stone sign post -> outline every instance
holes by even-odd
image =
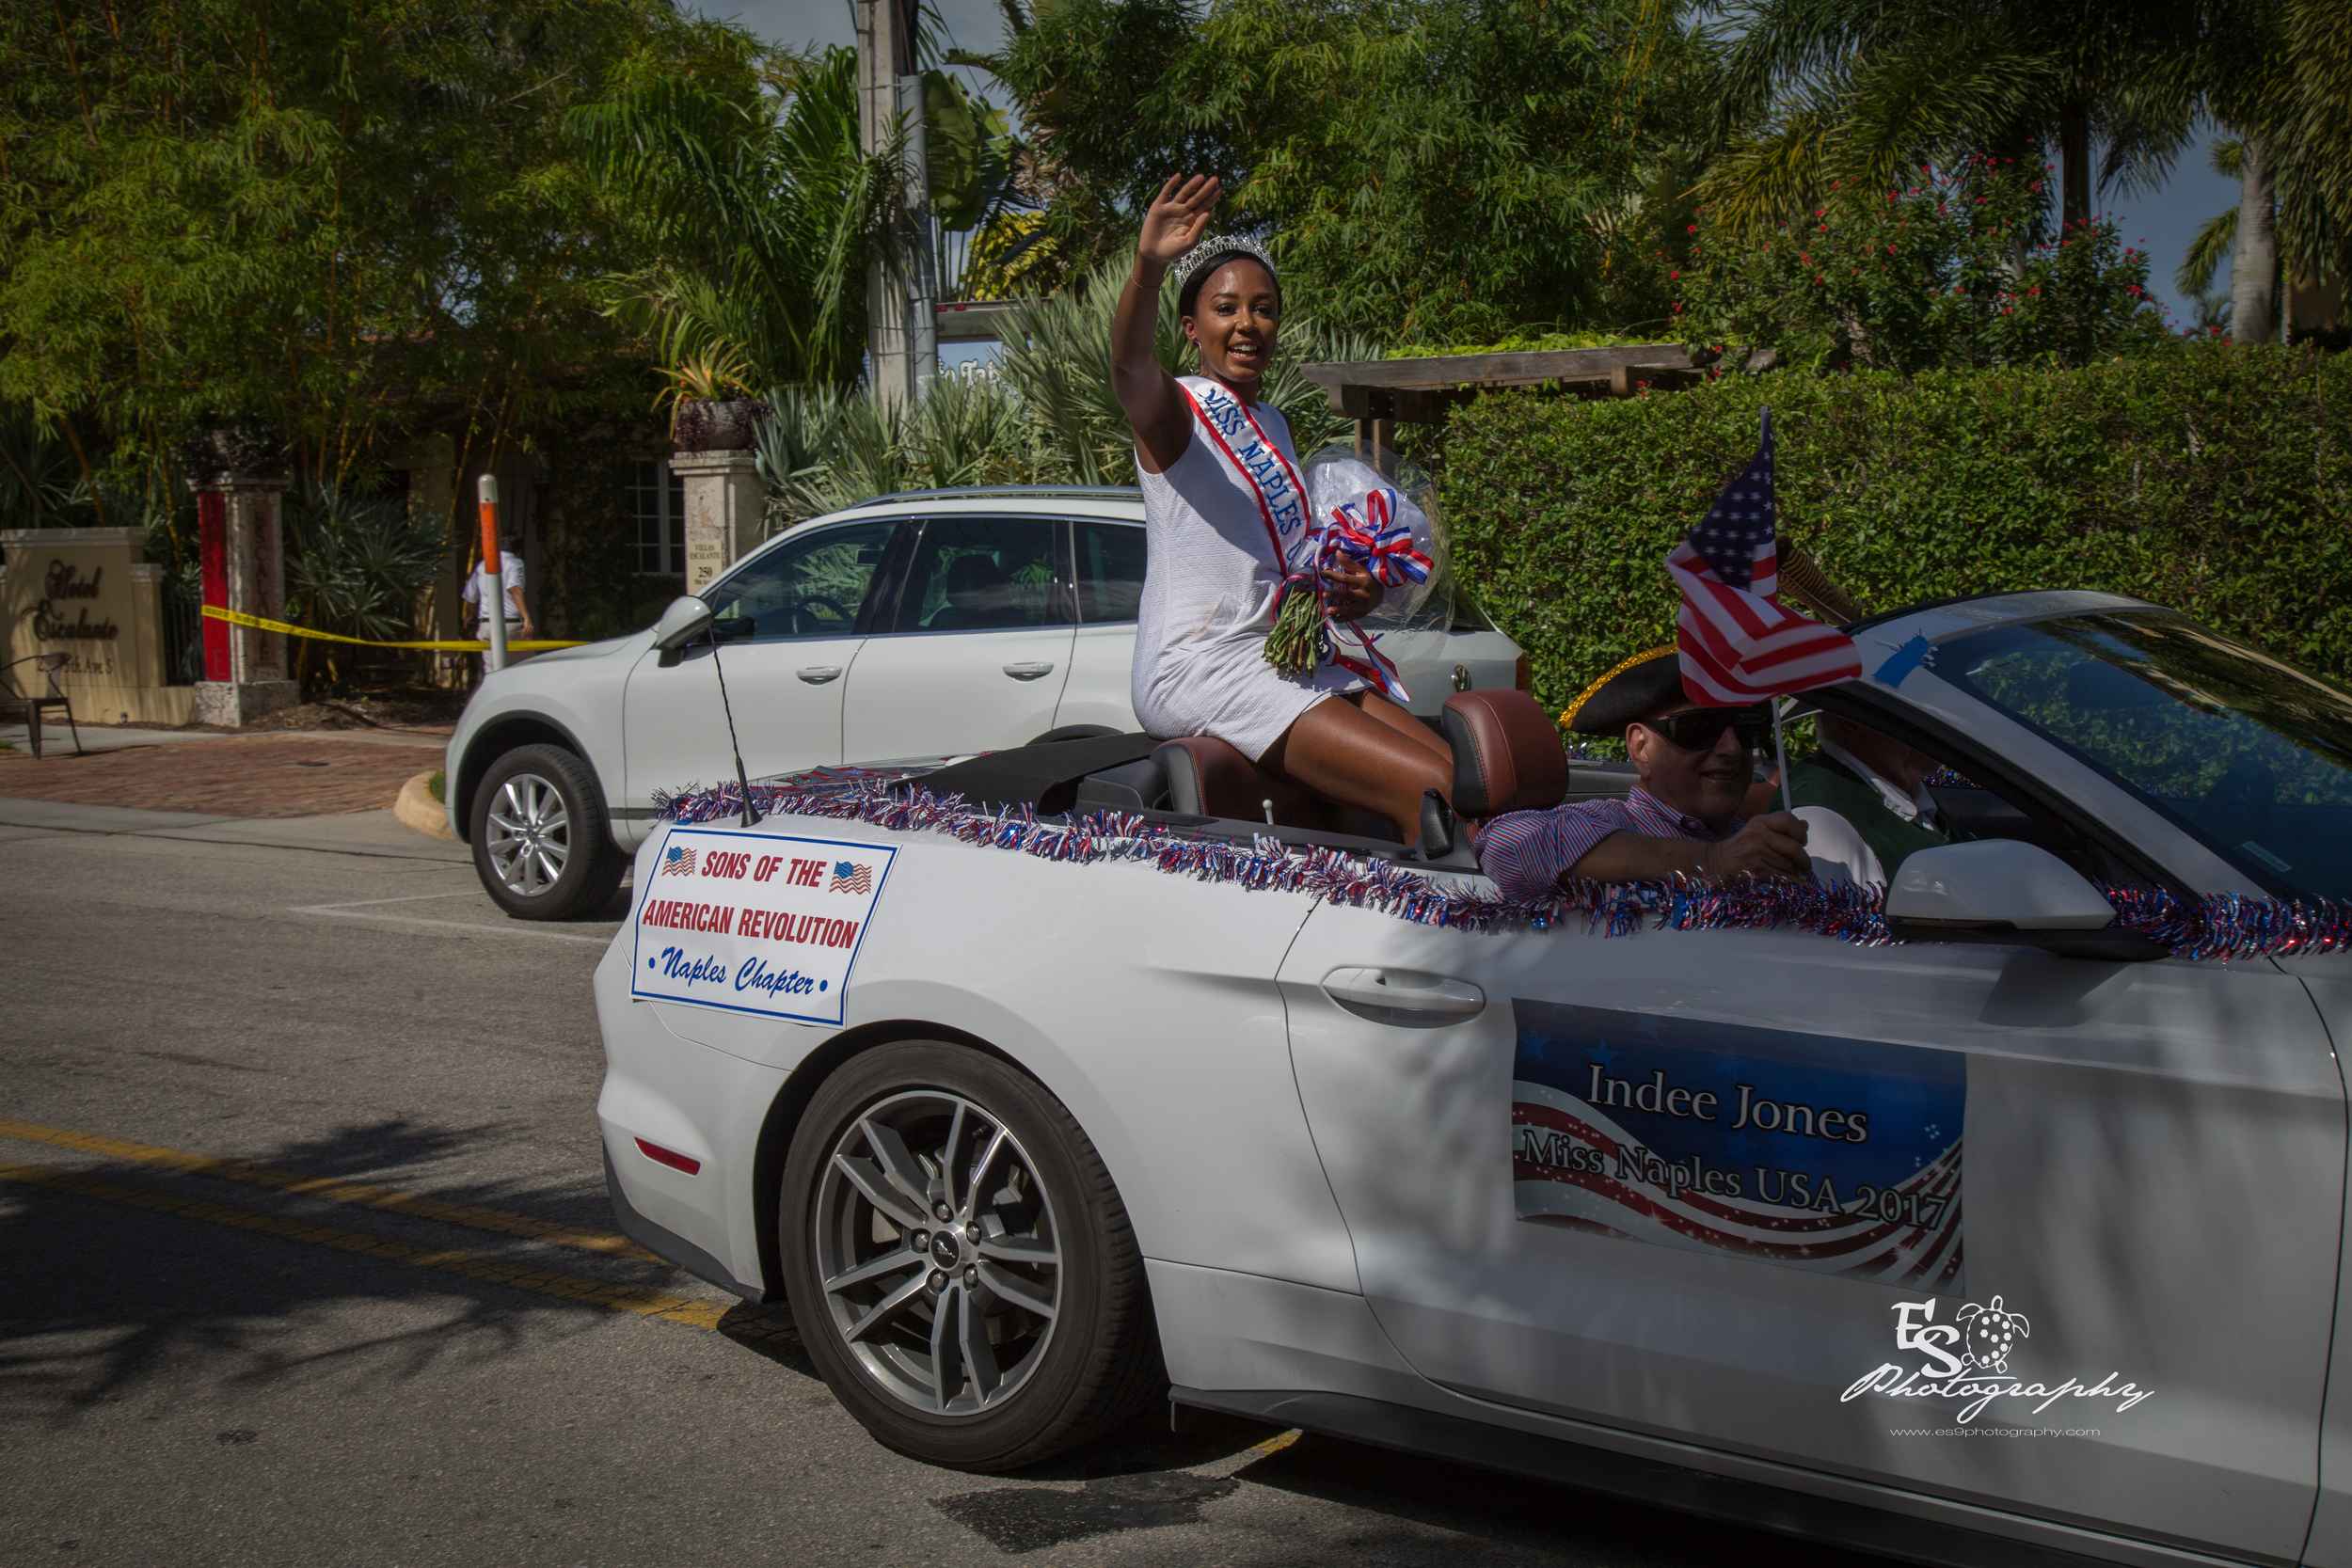
[[[704,451],[678,451],[670,460],[671,470],[683,478],[687,594],[697,595],[730,566],[762,541],[764,497],[754,451],[747,449],[726,449]]]
[[[199,543],[205,603],[267,620],[283,620],[284,584],[281,529],[281,502],[289,479],[224,474],[207,481],[199,495]],[[194,688],[197,721],[238,728],[262,715],[298,704],[299,685],[290,678],[285,636],[206,617],[206,676]]]
[[[166,686],[161,566],[143,562],[145,531],[134,528],[27,529],[0,532],[6,565],[0,606],[7,622],[8,687],[23,694],[46,694],[46,678],[32,657],[60,651],[70,657],[57,677],[78,723],[182,724],[190,719],[190,689]]]

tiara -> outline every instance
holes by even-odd
[[[1270,277],[1279,277],[1273,261],[1265,249],[1254,241],[1237,236],[1211,236],[1201,242],[1181,259],[1176,269],[1179,294],[1190,288],[1198,276],[1217,261],[1238,255],[1249,257],[1263,265]]]

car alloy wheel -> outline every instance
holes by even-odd
[[[468,838],[478,876],[486,894],[511,917],[535,921],[560,921],[598,915],[609,904],[630,863],[607,831],[603,800],[595,776],[579,756],[558,746],[535,742],[501,753],[487,767],[467,803]]]
[[[522,771],[508,778],[494,792],[486,817],[485,851],[495,874],[507,889],[521,897],[540,897],[560,879],[570,857],[572,825],[559,786],[535,773]]]
[[[815,1259],[830,1318],[867,1377],[888,1397],[926,1416],[978,1416],[1012,1397],[1041,1364],[1051,1341],[1062,1299],[1062,1262],[1053,1205],[1025,1149],[1000,1119],[968,1098],[935,1089],[891,1095],[862,1113],[837,1139],[818,1191],[814,1224]]]
[[[1141,1252],[1116,1188],[1090,1140],[1054,1094],[1000,1055],[960,1044],[918,1038],[871,1046],[840,1064],[817,1087],[793,1131],[779,1186],[781,1262],[791,1312],[812,1361],[840,1403],[884,1444],[931,1463],[985,1470],[1022,1468],[1067,1449],[1132,1417],[1167,1387]]]

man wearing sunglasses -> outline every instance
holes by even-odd
[[[1582,735],[1622,735],[1641,780],[1625,799],[1572,802],[1546,811],[1505,814],[1487,825],[1481,842],[1481,865],[1509,897],[1539,898],[1568,880],[1635,881],[1675,875],[1722,881],[1745,873],[1763,878],[1810,878],[1804,820],[1780,811],[1742,823],[1736,815],[1752,783],[1755,749],[1769,742],[1771,723],[1766,707],[1706,708],[1690,703],[1683,691],[1676,651],[1670,644],[1629,659],[1586,689],[1568,712],[1569,727]]]

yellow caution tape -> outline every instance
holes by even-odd
[[[486,641],[375,641],[326,633],[269,620],[211,605],[201,606],[203,616],[269,632],[348,644],[391,648],[470,652],[486,651],[490,645]],[[584,645],[584,641],[515,640],[506,643],[509,652],[528,652]]]

